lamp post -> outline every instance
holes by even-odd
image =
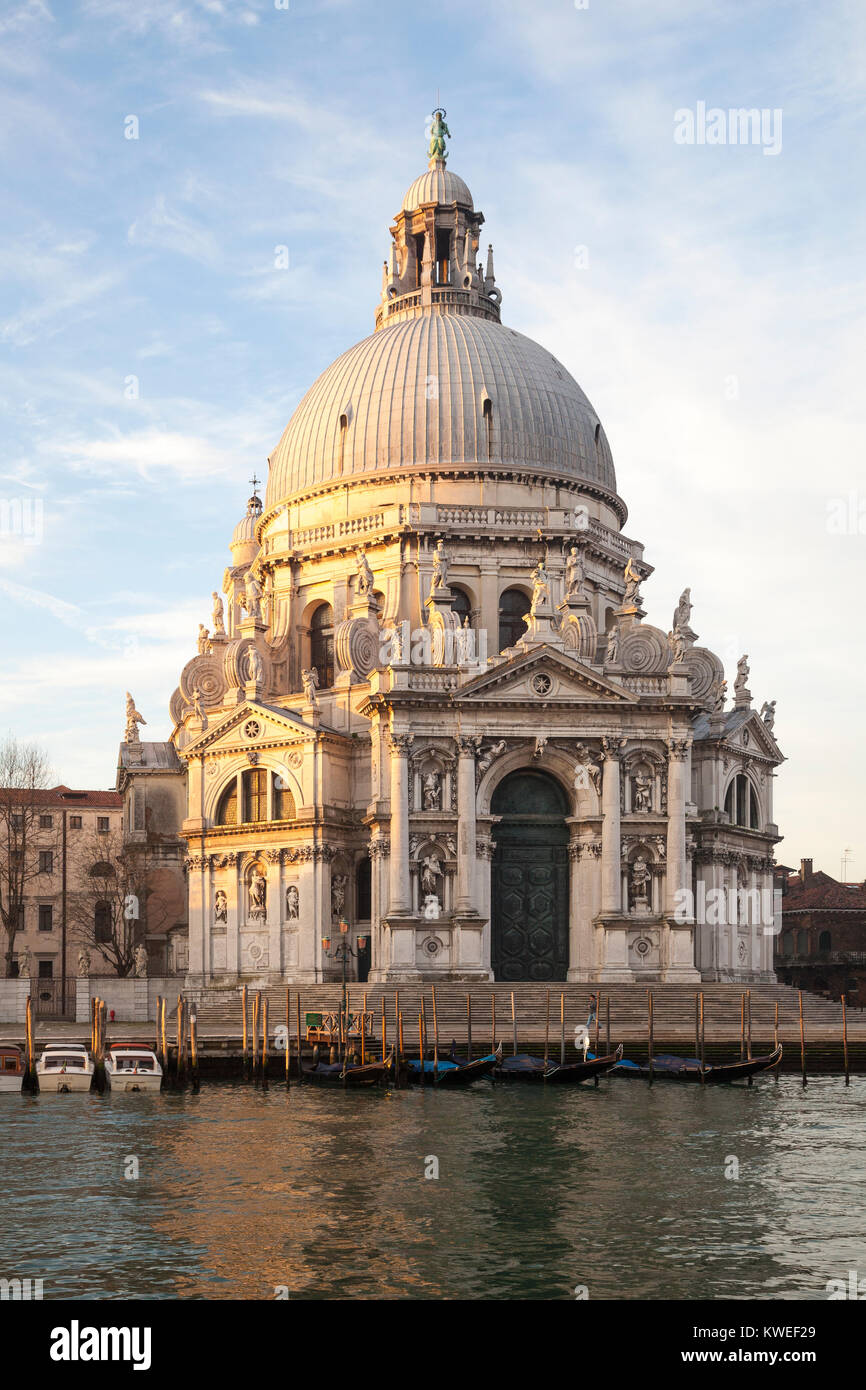
[[[346,1058],[348,1043],[348,1021],[346,968],[349,957],[357,959],[359,955],[366,947],[367,937],[363,935],[357,938],[358,951],[353,950],[348,941],[349,923],[342,917],[339,922],[340,942],[331,953],[331,938],[328,934],[321,938],[324,956],[341,961],[342,991],[341,1018],[341,1041],[343,1045],[343,1069],[345,1073]]]

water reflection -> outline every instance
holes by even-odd
[[[4,1209],[1,1274],[43,1277],[46,1297],[272,1298],[281,1285],[295,1298],[570,1298],[576,1285],[587,1285],[591,1298],[824,1298],[827,1280],[866,1270],[861,1192],[866,1172],[866,1082],[818,1079],[804,1092],[794,1078],[742,1088],[706,1088],[621,1081],[573,1091],[480,1085],[468,1092],[325,1092],[312,1088],[261,1092],[240,1084],[206,1086],[199,1095],[2,1098],[0,1164]],[[438,1159],[439,1180],[425,1179],[425,1163]],[[138,1160],[139,1179],[125,1179],[130,1157]]]

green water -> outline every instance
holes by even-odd
[[[573,1090],[479,1084],[464,1092],[353,1092],[272,1088],[267,1094],[242,1084],[207,1084],[199,1095],[0,1097],[0,1189],[3,1203],[0,1276],[43,1278],[45,1298],[271,1298],[283,1286],[291,1298],[568,1299],[583,1284],[591,1298],[826,1299],[826,1282],[866,1268],[866,1079],[817,1079],[804,1091],[793,1077],[743,1087],[709,1088],[619,1080]]]

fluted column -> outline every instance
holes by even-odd
[[[602,793],[602,861],[601,870],[602,884],[601,907],[602,915],[617,915],[621,910],[620,787],[620,754],[625,741],[605,737],[602,741],[604,755]]]
[[[409,861],[408,782],[409,775],[408,755],[414,736],[409,733],[392,733],[390,735],[391,763],[390,802],[390,912],[402,914],[411,912]]]
[[[668,772],[668,816],[666,857],[667,861],[666,874],[666,914],[672,916],[677,913],[683,918],[683,890],[690,888],[686,851],[685,807],[688,795],[690,776],[690,739],[672,739],[668,740],[669,757]],[[693,911],[687,909],[685,914],[690,920],[693,916]]]
[[[458,754],[458,790],[457,895],[455,908],[458,913],[472,912],[474,906],[474,880],[476,861],[476,808],[475,763],[476,744],[472,738],[462,736],[457,738]]]

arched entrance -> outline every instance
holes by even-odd
[[[491,961],[494,979],[501,981],[566,980],[568,965],[568,830],[564,819],[569,812],[565,793],[553,778],[541,771],[519,770],[507,775],[495,790],[491,804],[491,813],[502,818],[494,829],[496,845],[492,866],[492,924]]]

